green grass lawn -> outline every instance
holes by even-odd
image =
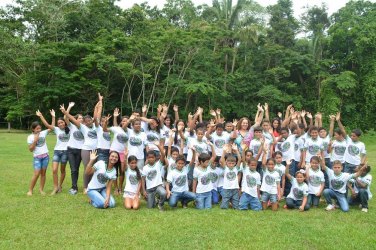
[[[248,211],[220,210],[218,205],[209,211],[199,211],[192,208],[171,210],[165,205],[166,211],[162,213],[155,209],[147,209],[144,201],[139,211],[127,211],[122,207],[122,197],[116,197],[116,208],[103,210],[93,208],[88,204],[86,196],[81,193],[75,196],[67,194],[71,183],[69,165],[67,169],[67,175],[62,193],[55,196],[41,196],[38,191],[39,180],[32,196],[27,198],[26,194],[33,171],[32,166],[32,154],[28,151],[26,141],[27,133],[0,133],[0,164],[1,168],[0,183],[0,249],[21,248],[35,249],[86,248],[133,248],[180,249],[184,248],[227,249],[262,249],[266,248],[317,249],[376,249],[375,229],[376,217],[376,206],[375,199],[371,200],[369,213],[362,213],[358,207],[351,207],[350,212],[344,213],[339,210],[328,212],[324,211],[325,204],[321,203],[320,208],[302,212],[281,209],[277,212],[267,211],[258,212]],[[363,137],[367,149],[370,166],[376,166],[376,137]],[[50,193],[53,187],[51,162],[48,170],[45,192]],[[55,136],[51,135],[48,139],[48,145],[51,153],[55,142]],[[82,166],[78,185],[82,187]],[[376,184],[372,185],[372,192],[376,196]]]

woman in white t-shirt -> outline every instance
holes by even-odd
[[[34,122],[31,124],[32,134],[28,136],[27,140],[29,151],[33,153],[34,160],[33,161],[34,173],[30,183],[29,190],[26,195],[31,196],[33,193],[33,189],[40,175],[41,176],[40,185],[40,193],[45,196],[44,188],[46,177],[46,171],[48,166],[49,160],[48,149],[46,143],[46,137],[50,130],[48,129],[42,131],[41,125],[37,122]]]
[[[54,149],[53,161],[52,165],[53,169],[53,178],[54,188],[51,195],[54,195],[62,190],[62,185],[64,181],[65,177],[65,170],[66,164],[68,160],[67,151],[67,144],[69,140],[70,135],[69,131],[70,131],[65,122],[64,118],[58,118],[57,124],[59,125],[55,128],[55,111],[52,109],[50,113],[52,117],[52,121],[50,125],[43,116],[41,112],[37,111],[37,116],[39,116],[44,125],[51,131],[54,131],[57,139]],[[59,162],[60,164],[60,169],[61,173],[60,180],[58,183],[58,176]]]
[[[115,207],[115,200],[111,195],[112,183],[116,178],[116,165],[120,163],[118,153],[114,151],[111,152],[108,160],[108,164],[101,160],[95,163],[97,156],[97,151],[93,150],[89,155],[90,159],[87,165],[85,172],[88,175],[92,175],[92,178],[88,185],[87,194],[90,200],[90,204],[97,208],[111,208]]]

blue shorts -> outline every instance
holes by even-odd
[[[36,170],[47,169],[49,161],[49,157],[48,155],[42,158],[34,157],[33,162],[33,166],[34,170]]]
[[[272,203],[276,203],[277,201],[277,194],[272,194],[265,192],[263,192],[261,196],[262,202],[266,202],[270,201]]]
[[[65,150],[54,150],[53,161],[54,162],[63,163],[61,164],[66,164],[68,160],[67,151]]]

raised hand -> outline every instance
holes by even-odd
[[[75,102],[69,102],[68,107],[69,108],[73,108],[71,107],[75,106]],[[63,104],[63,106],[64,106],[64,105]]]
[[[162,112],[163,112],[167,113],[168,111],[168,107],[165,103],[163,104],[162,105]]]
[[[42,113],[38,110],[37,109],[36,114],[38,117],[42,117]]]
[[[146,113],[147,111],[147,105],[146,104],[142,106],[142,113]]]
[[[288,159],[284,162],[286,162],[286,166],[290,166],[292,161],[290,160],[292,159]]]
[[[340,114],[341,116],[340,112],[338,112],[335,117],[336,121],[339,121],[341,117]]]
[[[268,108],[268,103],[265,103],[264,106],[264,110],[267,111],[269,107]]]
[[[309,119],[312,119],[313,117],[311,113],[309,112],[307,112],[306,115]]]
[[[190,112],[188,115],[188,120],[192,120],[193,118],[193,116]]]
[[[54,117],[55,117],[55,113],[54,109],[51,109],[50,112],[51,116]]]
[[[158,104],[157,111],[159,113],[161,113],[163,108],[161,104]]]
[[[203,112],[203,108],[199,107],[198,106],[197,113],[199,115],[201,115]]]
[[[65,107],[64,109],[64,104],[63,104],[59,106],[61,107],[60,108],[61,112],[65,114],[66,112]],[[70,106],[70,103],[69,104]]]
[[[92,150],[90,153],[90,161],[92,161],[97,160],[95,159],[99,156],[97,154],[97,150]]]
[[[112,116],[109,114],[105,117],[105,122],[108,122]]]
[[[217,115],[215,111],[212,109],[209,111],[210,115],[215,116]]]
[[[236,128],[238,121],[237,119],[234,119],[232,125],[233,123],[234,128]]]
[[[307,111],[303,110],[301,112],[301,117],[304,118],[306,114],[306,112]]]
[[[282,118],[282,113],[280,112],[278,112],[277,115],[279,118]]]
[[[101,101],[103,100],[103,96],[98,92],[98,100]]]
[[[238,151],[238,148],[236,144],[233,144],[231,148],[231,150],[235,153],[239,152]]]
[[[330,122],[331,121],[335,121],[336,117],[335,115],[329,115]]]
[[[220,115],[221,113],[221,109],[217,108],[216,111],[217,115]]]
[[[264,111],[261,105],[260,104],[259,102],[257,106],[258,110],[258,111],[263,112]]]
[[[113,114],[114,117],[118,117],[119,115],[119,109],[117,108],[115,108]]]
[[[173,106],[173,111],[176,112],[178,112],[178,106],[176,105]]]

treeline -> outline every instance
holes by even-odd
[[[307,9],[301,19],[294,18],[292,0],[279,0],[277,4],[264,8],[253,0],[239,0],[235,6],[228,0],[214,0],[212,6],[195,6],[190,0],[168,0],[163,9],[155,9],[143,3],[124,10],[116,6],[114,0],[18,0],[0,11],[0,121],[11,121],[13,126],[25,128],[34,119],[34,112],[38,109],[45,113],[50,108],[58,109],[59,104],[74,100],[81,109],[72,112],[91,113],[99,91],[105,96],[104,109],[107,114],[118,106],[124,115],[147,103],[150,112],[154,112],[158,103],[176,104],[180,106],[180,111],[184,116],[199,106],[209,109],[219,107],[228,119],[244,116],[253,116],[257,103],[268,102],[272,113],[284,110],[291,102],[298,108],[314,112],[321,111],[325,116],[341,110],[344,123],[349,127],[359,127],[365,130],[375,128],[376,114],[376,4],[368,1],[351,1],[336,13],[329,17],[325,6],[317,6]]]

